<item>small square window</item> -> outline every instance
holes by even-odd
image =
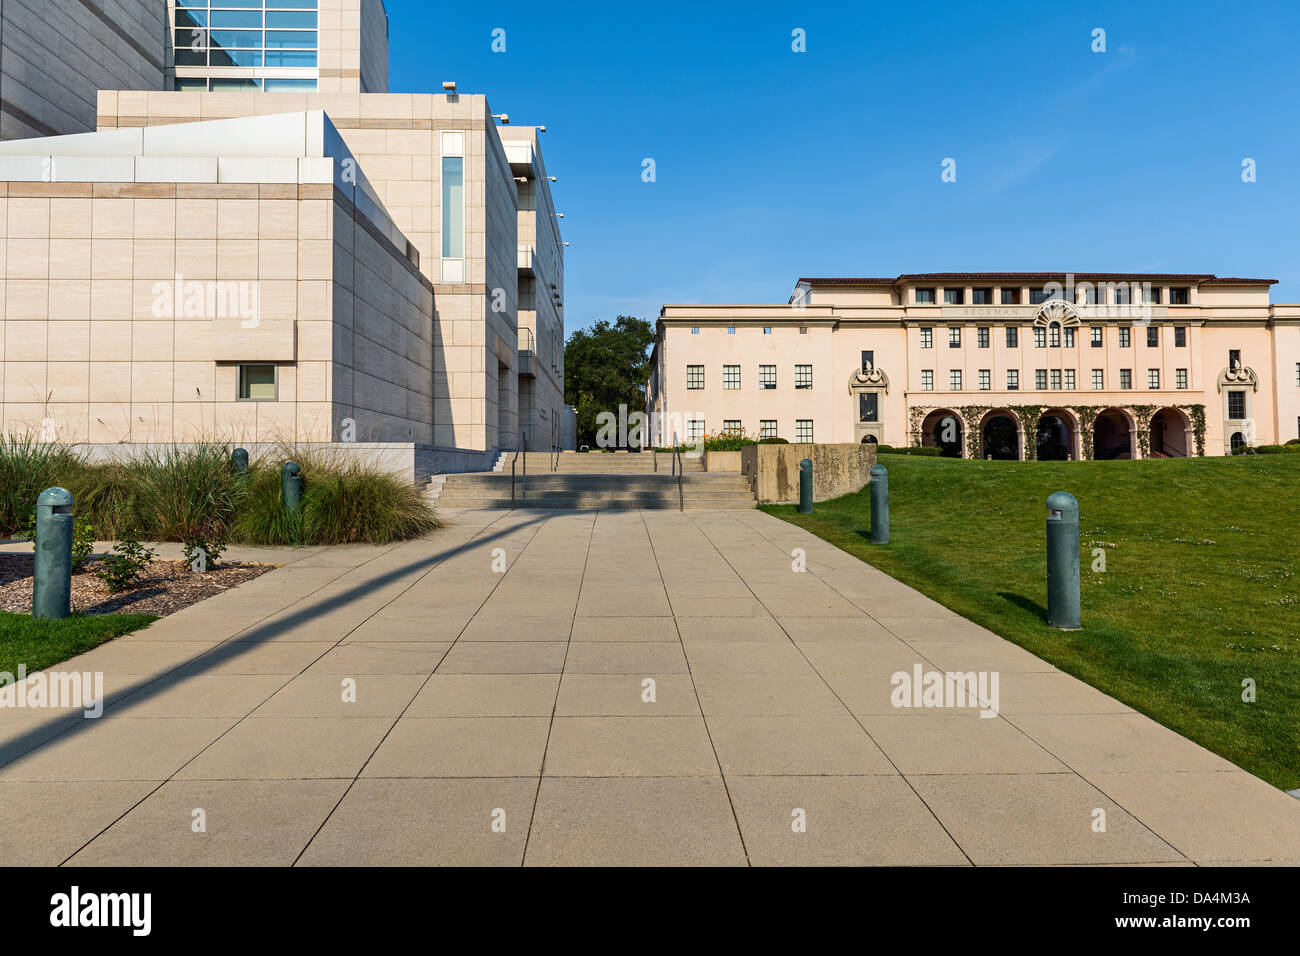
[[[811,389],[813,385],[812,372],[812,364],[800,364],[795,366],[795,385],[796,389]]]
[[[977,329],[977,347],[983,349],[990,348],[990,329],[987,327],[981,327]]]
[[[1075,389],[1076,383],[1074,369],[1064,369],[1064,388],[1067,390],[1071,390]]]
[[[954,289],[945,289],[944,294],[944,305],[960,305],[964,304],[964,289],[960,288]]]
[[[1148,370],[1148,387],[1152,390],[1158,390],[1160,387],[1160,370],[1153,368]]]
[[[878,405],[879,397],[876,391],[860,391],[859,396],[859,422],[873,423],[878,421]]]
[[[1186,336],[1186,327],[1175,327],[1174,332],[1175,340],[1174,345],[1179,348],[1186,347],[1187,343]]]
[[[796,420],[796,443],[813,443],[813,421],[809,419]]]
[[[1061,390],[1062,386],[1062,375],[1061,370],[1054,369],[1050,371],[1051,389],[1054,390]]]
[[[699,327],[692,327],[691,330],[691,334],[695,334],[698,335],[700,331]]]
[[[741,420],[734,420],[724,419],[722,431],[724,435],[736,435],[743,434],[743,430]]]
[[[238,396],[239,400],[272,401],[277,400],[277,368],[274,364],[239,365],[238,384]]]
[[[1018,327],[1008,326],[1005,331],[1006,343],[1006,348],[1018,348]]]
[[[961,327],[950,327],[949,332],[949,342],[950,348],[961,348]]]
[[[1120,369],[1120,390],[1130,390],[1132,387],[1132,369]]]
[[[1019,389],[1019,370],[1011,369],[1007,371],[1007,390],[1011,391]]]
[[[921,370],[921,387],[923,391],[929,391],[933,390],[933,370],[927,370]]]
[[[1093,369],[1091,374],[1092,386],[1093,390],[1104,390],[1104,369]]]
[[[1020,304],[1021,292],[1020,288],[1001,288],[1001,304],[1006,305],[1016,305]]]
[[[1151,326],[1147,328],[1146,334],[1147,346],[1151,348],[1155,348],[1159,347],[1159,327]]]
[[[962,372],[959,370],[950,370],[950,389],[956,391],[962,390]]]
[[[1245,391],[1228,391],[1228,417],[1232,420],[1244,420],[1246,416]]]
[[[991,386],[991,371],[987,369],[982,369],[978,371],[978,386],[980,390],[990,390]]]
[[[1043,369],[1037,369],[1035,372],[1035,389],[1040,390],[1047,390],[1047,370]]]
[[[1187,305],[1189,302],[1189,287],[1171,287],[1169,290],[1169,305]]]
[[[989,287],[982,288],[976,288],[972,289],[972,305],[993,305],[993,289]]]
[[[760,365],[759,374],[759,386],[760,390],[776,389],[776,365],[772,364],[770,365]]]
[[[1100,326],[1093,326],[1090,330],[1090,343],[1091,347],[1098,348],[1103,347],[1104,343],[1104,329]]]
[[[763,335],[768,335],[772,334],[772,327],[763,327]]]
[[[1188,387],[1188,370],[1183,368],[1175,370],[1176,389],[1185,391]]]
[[[924,349],[928,349],[933,347],[933,330],[930,328],[920,328],[920,347]]]
[[[702,365],[687,365],[687,389],[704,389],[704,366]]]
[[[734,335],[737,329],[733,326],[729,326],[727,330],[727,334]]]
[[[1119,347],[1122,348],[1129,348],[1131,345],[1131,329],[1126,327],[1118,329]]]
[[[760,438],[778,438],[777,425],[777,420],[760,420]]]
[[[1047,330],[1042,327],[1035,327],[1033,331],[1035,348],[1047,348]]]
[[[917,288],[915,291],[915,300],[917,305],[931,305],[935,304],[935,288]]]
[[[741,388],[741,374],[739,365],[723,365],[723,390],[737,390]]]

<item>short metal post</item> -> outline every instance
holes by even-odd
[[[36,509],[34,578],[32,602],[32,617],[54,620],[70,616],[71,568],[73,533],[73,495],[59,486],[43,491],[38,498]]]
[[[813,513],[812,464],[810,458],[805,458],[800,461],[799,468],[799,479],[800,497],[798,511],[803,514]]]
[[[1065,630],[1081,630],[1081,612],[1078,504],[1073,496],[1065,492],[1056,492],[1047,499],[1048,516],[1046,521],[1047,559],[1048,623],[1050,627]]]
[[[870,468],[869,496],[870,500],[870,539],[872,544],[888,544],[890,539],[889,524],[889,505],[888,472],[885,466],[877,464]]]
[[[231,460],[232,467],[235,474],[242,474],[248,471],[249,463],[249,454],[247,450],[243,448],[237,448],[232,451]]]
[[[288,461],[283,464],[281,471],[282,501],[287,511],[291,514],[297,514],[300,509],[303,486],[303,481],[300,474],[301,468],[296,462]]]

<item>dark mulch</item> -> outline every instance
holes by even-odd
[[[186,561],[155,560],[150,562],[140,582],[133,589],[116,594],[110,593],[106,584],[93,573],[98,562],[92,559],[81,573],[72,576],[72,608],[74,612],[90,615],[117,613],[147,614],[161,617],[228,590],[274,569],[273,565],[223,562],[202,573],[194,573]],[[0,554],[0,609],[18,613],[30,613],[33,582],[34,554]]]

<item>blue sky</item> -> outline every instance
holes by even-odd
[[[624,312],[653,319],[664,302],[784,302],[799,275],[895,275],[904,272],[1026,270],[1197,272],[1275,278],[1274,302],[1300,301],[1300,2],[1079,3],[1033,2],[797,4],[549,3],[442,4],[418,0],[386,0],[390,18],[390,88],[400,92],[435,91],[452,78],[463,92],[486,92],[494,112],[507,112],[515,124],[546,124],[543,147],[566,240],[566,324],[569,331]],[[1106,53],[1092,53],[1092,30],[1105,29]],[[956,182],[941,182],[943,159],[956,160]],[[1255,159],[1257,181],[1242,183],[1242,161]],[[505,29],[506,52],[490,50],[495,28]],[[806,31],[806,52],[792,52],[794,29]],[[645,158],[655,160],[655,182],[641,180]]]

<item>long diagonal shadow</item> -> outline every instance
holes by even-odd
[[[134,684],[128,685],[114,696],[115,703],[132,696],[133,700],[147,700],[161,691],[165,685],[162,679],[185,669],[186,677],[199,676],[205,671],[234,659],[267,641],[286,629],[305,624],[416,570],[428,571],[461,552],[472,552],[530,525],[545,522],[546,514],[510,525],[490,534],[479,534],[463,543],[393,569],[326,600],[277,619],[257,624],[237,633],[211,649],[198,654],[163,673],[145,676]],[[93,726],[98,720],[61,714],[0,745],[0,768],[56,740],[64,740]],[[66,721],[68,727],[51,735],[49,730]]]

